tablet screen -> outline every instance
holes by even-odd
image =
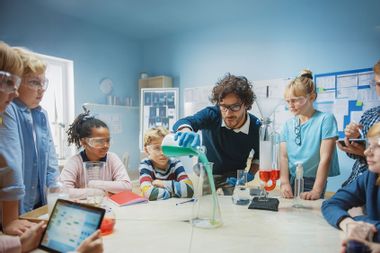
[[[60,199],[58,199],[54,208],[50,219],[49,220],[47,227],[41,240],[40,247],[53,252],[61,252],[74,251],[81,243],[84,240],[99,228],[104,215],[104,209]]]

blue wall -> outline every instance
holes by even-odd
[[[253,17],[235,22],[214,27],[207,27],[201,30],[176,34],[169,37],[145,41],[143,48],[144,56],[143,60],[144,68],[153,75],[162,73],[173,76],[175,86],[180,87],[181,97],[183,102],[183,88],[194,86],[206,86],[213,85],[216,80],[228,72],[235,74],[247,76],[250,80],[258,80],[296,76],[303,68],[309,68],[316,73],[320,73],[370,67],[380,58],[380,29],[372,25],[380,6],[380,1],[344,1],[345,5],[339,5],[339,1],[313,1],[300,1],[293,10],[279,5],[288,3],[283,1],[275,6],[268,6],[262,12],[259,19]],[[342,176],[329,179],[328,190],[335,191],[349,175],[353,162],[344,153],[339,152]]]
[[[138,74],[141,70],[141,48],[137,42],[117,33],[88,24],[74,18],[56,13],[49,12],[40,8],[32,3],[34,1],[12,1],[4,0],[0,8],[0,22],[1,26],[0,39],[13,46],[21,46],[26,47],[36,52],[53,56],[74,60],[75,91],[76,113],[82,112],[81,106],[84,102],[99,103],[106,103],[105,95],[99,90],[99,81],[105,77],[112,78],[114,85],[113,94],[123,97],[128,96],[133,97],[136,107],[138,99]]]
[[[24,46],[41,53],[74,60],[76,113],[81,110],[80,105],[84,102],[105,103],[105,98],[98,88],[99,80],[107,76],[114,80],[114,94],[134,97],[134,102],[138,100],[137,80],[140,72],[145,71],[152,75],[168,75],[174,77],[174,85],[180,88],[211,85],[227,72],[246,76],[251,80],[255,80],[295,76],[304,67],[319,73],[369,67],[379,58],[380,46],[380,31],[378,19],[380,4],[379,0],[315,1],[246,1],[247,7],[241,9],[241,17],[232,22],[208,26],[191,31],[185,31],[160,38],[138,41],[64,15],[47,12],[33,5],[32,1],[19,1],[3,0],[0,7],[0,39],[12,45]],[[331,180],[328,190],[335,190],[347,175],[353,162],[340,153],[343,176]],[[220,10],[216,4],[215,10],[229,15],[229,10]],[[181,88],[181,101],[184,94]]]

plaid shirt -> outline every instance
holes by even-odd
[[[380,121],[380,106],[378,106],[365,111],[361,118],[359,123],[364,126],[362,130],[364,135],[363,137],[367,136],[368,131],[375,123]],[[365,157],[360,156],[346,153],[351,158],[356,160],[352,168],[352,170],[351,174],[347,180],[341,185],[344,186],[352,182],[364,172],[368,169],[368,166]]]

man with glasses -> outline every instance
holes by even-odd
[[[184,146],[190,146],[194,147],[200,145],[200,137],[196,132],[201,129],[203,144],[206,148],[206,155],[209,161],[213,163],[213,172],[217,188],[222,187],[225,194],[231,194],[233,185],[236,181],[236,170],[245,169],[251,150],[254,152],[253,161],[248,174],[248,181],[253,180],[255,174],[258,170],[259,160],[259,132],[260,124],[258,119],[247,111],[250,110],[255,99],[255,95],[252,90],[252,86],[246,78],[228,74],[214,86],[210,100],[214,105],[205,108],[194,115],[181,119],[174,124],[173,130],[177,132],[176,139],[179,139],[179,145]]]
[[[3,123],[0,127],[0,142],[3,147],[4,155],[9,163],[13,165],[11,169],[22,173],[22,180],[25,187],[25,195],[23,199],[20,203],[19,210],[14,210],[17,218],[20,210],[21,214],[32,210],[46,204],[46,199],[45,188],[54,184],[58,174],[58,163],[49,125],[47,114],[45,110],[41,108],[40,104],[49,83],[45,77],[46,65],[34,54],[24,49],[19,48],[15,48],[15,50],[22,59],[24,67],[20,85],[18,91],[19,95],[6,109],[3,115]],[[5,226],[5,232],[12,234],[18,234],[20,227],[11,224]],[[4,207],[4,212],[9,212],[7,211]]]

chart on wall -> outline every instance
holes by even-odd
[[[317,109],[327,112],[331,112],[335,115],[338,125],[338,129],[340,137],[344,137],[344,133],[343,131],[346,125],[354,121],[359,122],[362,114],[368,109],[379,105],[380,103],[376,94],[374,79],[374,74],[371,68],[366,68],[364,69],[352,70],[339,72],[327,73],[315,75],[315,82],[318,95],[315,105]]]
[[[171,129],[174,124],[178,119],[178,105],[179,103],[178,88],[142,88],[141,91],[141,123],[140,127],[141,139],[140,147],[142,148],[142,143],[143,137],[146,131],[151,128],[161,126],[167,129]]]

